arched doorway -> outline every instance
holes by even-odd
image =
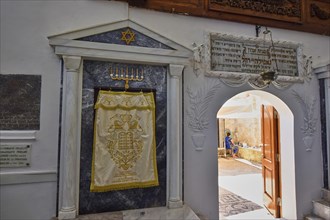
[[[280,205],[280,216],[286,218],[291,218],[296,215],[295,187],[294,156],[294,135],[293,114],[286,104],[280,99],[273,95],[263,91],[253,90],[240,93],[227,100],[218,111],[217,118],[219,118],[219,147],[225,147],[223,142],[225,134],[229,131],[234,139],[236,137],[236,144],[245,147],[241,149],[246,151],[246,137],[244,137],[244,133],[249,133],[250,137],[250,142],[253,142],[254,148],[260,147],[256,140],[261,138],[261,131],[262,127],[260,121],[255,119],[260,118],[260,106],[263,105],[272,106],[278,113],[278,130],[279,134],[278,139],[278,145],[281,153],[277,155],[280,162],[279,171],[280,175],[277,180],[280,185],[279,198],[275,198],[276,202]],[[239,184],[246,190],[248,190],[256,184],[251,183],[252,179],[248,180],[241,179],[236,177],[234,181],[243,181]],[[232,126],[236,124],[250,123],[248,132],[244,131],[240,132],[237,127],[245,127],[243,126]],[[260,187],[264,188],[259,190],[260,193],[267,191],[267,187],[265,184],[269,180],[264,180]],[[245,217],[247,218],[258,218],[258,216],[251,216],[252,212]],[[225,118],[227,118],[228,123],[233,125],[229,126],[224,125]],[[259,208],[253,207],[251,204],[250,211],[252,211]],[[238,201],[240,197],[233,196],[232,198]],[[257,176],[261,176],[261,172],[255,172]],[[219,167],[219,175],[221,172],[221,164]],[[244,219],[244,215],[240,215],[239,218]],[[219,184],[221,181],[221,177],[220,175],[218,182]],[[239,213],[239,211],[237,212],[233,211],[232,214]],[[259,154],[263,155],[261,149]],[[227,193],[222,189],[218,189],[221,191]],[[236,207],[243,207],[238,204]],[[249,212],[248,208],[244,212]],[[240,139],[244,142],[239,143]],[[225,219],[231,219],[230,217],[224,218]],[[227,178],[223,177],[224,181]],[[225,210],[220,208],[221,211]],[[229,166],[233,166],[233,163]],[[259,218],[263,218],[261,215]],[[261,162],[261,167],[263,167]],[[249,176],[251,177],[251,172]]]

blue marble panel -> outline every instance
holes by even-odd
[[[102,33],[76,39],[77,40],[84,41],[97,42],[102,43],[117,44],[131,46],[136,46],[152,48],[160,48],[164,49],[175,50],[174,49],[160,42],[141,33],[135,30],[130,28],[131,31],[135,34],[134,39],[134,41],[132,41],[128,44],[126,44],[125,40],[121,40],[124,32],[129,28],[123,28],[116,30]],[[127,37],[129,38],[129,34]]]
[[[80,214],[96,213],[123,210],[145,208],[162,206],[166,205],[166,126],[167,108],[167,81],[166,79],[167,67],[163,66],[135,65],[105,62],[99,61],[84,61],[82,104],[82,119],[81,142],[80,177],[79,210]],[[95,89],[103,87],[120,88],[124,87],[124,81],[115,81],[111,79],[108,72],[110,67],[127,68],[137,67],[144,70],[145,80],[140,82],[130,82],[130,88],[148,88],[156,90],[156,130],[157,162],[158,176],[160,185],[156,187],[131,189],[106,192],[90,192],[92,157],[94,112]]]

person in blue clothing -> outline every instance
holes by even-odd
[[[236,157],[237,149],[234,148],[234,146],[231,136],[230,138],[230,134],[231,133],[227,132],[227,136],[225,138],[226,151],[231,150],[231,152],[233,157]]]
[[[231,139],[230,134],[228,131],[227,134],[225,138],[225,146],[227,151],[230,150],[231,150],[233,144],[232,141],[232,137]]]

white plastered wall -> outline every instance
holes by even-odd
[[[31,154],[31,166],[27,168],[1,168],[0,173],[1,182],[0,189],[1,200],[0,213],[0,219],[49,219],[56,215],[57,189],[58,145],[59,118],[60,100],[61,61],[55,54],[49,42],[47,37],[51,35],[105,23],[116,21],[127,17],[127,4],[118,2],[96,1],[0,1],[0,13],[1,31],[0,44],[1,51],[0,74],[18,74],[41,75],[42,83],[41,88],[40,129],[29,136],[33,139],[19,140],[15,138],[8,140],[0,139],[1,144],[14,144],[27,143],[32,145]],[[5,131],[0,131],[2,136],[8,136]],[[16,136],[23,136],[18,132],[12,132]]]
[[[60,80],[61,66],[60,61],[49,45],[47,36],[120,20],[128,18],[154,31],[187,47],[192,48],[192,43],[200,44],[204,42],[204,33],[209,31],[251,37],[255,37],[255,29],[253,25],[249,25],[195,17],[177,15],[133,8],[128,9],[127,4],[113,1],[93,1],[87,0],[69,1],[0,1],[1,15],[0,19],[1,25],[0,36],[1,50],[1,74],[34,74],[42,76],[41,102],[41,127],[37,134],[37,139],[32,142],[32,164],[30,168],[20,169],[1,169],[1,174],[27,174],[35,172],[51,172],[55,175],[57,170]],[[184,188],[184,201],[197,211],[213,219],[218,217],[217,185],[216,122],[216,113],[225,101],[238,93],[252,89],[247,86],[239,88],[231,88],[224,85],[217,92],[214,103],[210,105],[208,113],[210,118],[214,118],[206,132],[207,136],[203,151],[196,152],[191,142],[190,131],[187,125],[186,109],[189,105],[185,92],[188,84],[198,88],[204,84],[202,77],[196,78],[191,67],[186,67],[184,75]],[[311,200],[318,198],[322,180],[321,149],[319,133],[319,126],[315,135],[314,146],[312,152],[306,152],[303,146],[302,135],[300,128],[303,124],[303,114],[298,103],[293,100],[289,90],[280,91],[273,89],[265,90],[274,94],[286,103],[294,114],[295,172],[296,181],[297,213],[298,219],[311,210]],[[56,214],[56,181],[51,177],[47,182],[24,184],[12,184],[1,186],[1,199],[10,194],[11,203],[7,202],[8,196],[1,204],[1,218],[5,219],[27,217],[38,219],[48,219]],[[272,28],[274,40],[290,41],[303,44],[304,53],[309,56],[313,56],[314,65],[327,62],[330,58],[330,37],[306,33]],[[302,94],[319,98],[317,81],[313,80],[310,85],[296,85],[289,89],[295,89]],[[319,116],[318,98],[314,115]],[[50,200],[45,201],[37,195],[46,195]],[[33,207],[23,206],[31,201],[35,202]],[[22,189],[29,193],[24,196],[20,193]],[[39,209],[47,210],[40,215]],[[11,142],[20,143],[16,139]]]

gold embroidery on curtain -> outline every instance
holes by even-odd
[[[150,187],[159,185],[158,179],[156,159],[155,126],[155,106],[153,93],[131,92],[118,92],[106,91],[100,90],[95,107],[94,134],[91,184],[90,189],[93,192],[100,192],[125,189],[136,188]]]

